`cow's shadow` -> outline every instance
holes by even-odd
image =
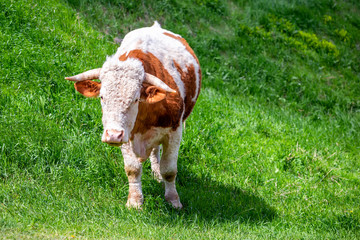
[[[169,214],[162,217],[166,218],[173,218],[173,214],[179,214],[189,220],[197,219],[203,221],[216,221],[220,222],[227,221],[233,221],[251,223],[260,223],[269,222],[276,218],[277,214],[274,208],[267,204],[264,199],[252,193],[245,191],[238,187],[221,183],[204,176],[198,177],[185,166],[178,166],[177,188],[184,208],[180,211],[174,210],[169,204],[165,207]],[[144,191],[145,199],[145,209],[146,207],[146,197],[150,195],[155,198],[162,197],[164,189],[161,184],[156,185],[153,181],[151,188]],[[156,208],[162,207],[158,205],[153,207]],[[163,203],[158,203],[167,205]]]

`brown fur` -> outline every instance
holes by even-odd
[[[201,84],[202,74],[200,67],[198,71],[199,77],[199,86],[197,96],[199,96],[201,88]]]
[[[151,104],[164,100],[166,97],[166,91],[162,89],[155,86],[150,86],[146,88],[145,92],[147,96],[146,101],[146,102]]]
[[[183,100],[181,99],[177,85],[172,77],[164,67],[160,61],[160,60],[150,53],[145,53],[141,50],[136,49],[129,52],[129,55],[121,55],[119,58],[120,61],[124,61],[128,58],[135,58],[141,61],[143,64],[145,72],[153,75],[165,82],[168,86],[176,91],[176,93],[167,93],[166,98],[162,101],[156,103],[150,104],[146,102],[139,102],[139,111],[132,134],[132,139],[134,134],[139,133],[144,133],[152,127],[171,127],[175,130],[179,126],[181,117],[183,110]],[[141,98],[147,98],[146,88],[144,87],[141,93]]]
[[[139,169],[128,166],[126,166],[125,169],[125,171],[129,179],[129,181],[132,180],[130,181],[135,181],[140,174],[141,174],[141,170]]]
[[[101,83],[90,80],[84,80],[86,81],[76,82],[74,85],[75,89],[86,97],[96,97],[99,95],[101,86]]]
[[[164,179],[168,182],[173,182],[175,180],[176,176],[176,172],[174,173],[164,173],[166,174],[162,175],[163,179]]]

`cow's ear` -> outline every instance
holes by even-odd
[[[74,85],[75,89],[80,93],[86,97],[97,97],[99,96],[101,87],[101,83],[90,80],[86,80],[84,81],[76,82]]]
[[[154,86],[147,86],[145,92],[146,98],[146,102],[150,104],[156,103],[161,101],[165,99],[166,95],[166,91],[164,89]]]

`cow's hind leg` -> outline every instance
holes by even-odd
[[[141,161],[137,158],[135,154],[132,150],[129,143],[125,144],[123,144],[121,148],[124,160],[124,163],[125,171],[127,175],[129,183],[129,192],[128,199],[126,205],[127,207],[132,208],[140,208],[143,203],[143,196],[141,183],[142,165]]]
[[[153,148],[153,150],[152,150],[149,158],[150,158],[152,172],[155,178],[158,182],[162,182],[162,177],[160,173],[160,146],[156,146],[158,147]]]
[[[160,170],[163,180],[165,184],[165,198],[174,208],[181,209],[182,207],[179,196],[176,190],[175,181],[176,176],[177,172],[177,164],[178,154],[181,138],[182,131],[180,126],[176,131],[169,135],[169,138],[163,144],[163,151],[160,163]]]

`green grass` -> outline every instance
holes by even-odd
[[[10,1],[0,0],[0,194],[0,238],[5,239],[279,239],[360,239],[360,233],[360,6],[358,1],[313,0],[273,1],[262,0],[250,1],[201,0],[193,1],[126,1],[116,0],[78,1],[68,0],[32,1],[28,0]],[[164,188],[151,177],[150,162],[144,162],[143,187],[145,202],[142,212],[125,208],[128,187],[120,150],[101,143],[101,108],[98,99],[84,99],[64,77],[89,69],[100,67],[108,55],[114,54],[118,46],[112,41],[116,37],[121,38],[132,29],[150,25],[157,19],[164,27],[185,37],[198,55],[203,71],[203,85],[201,94],[193,113],[187,121],[179,156],[177,184],[184,210],[173,210],[163,197]]]

